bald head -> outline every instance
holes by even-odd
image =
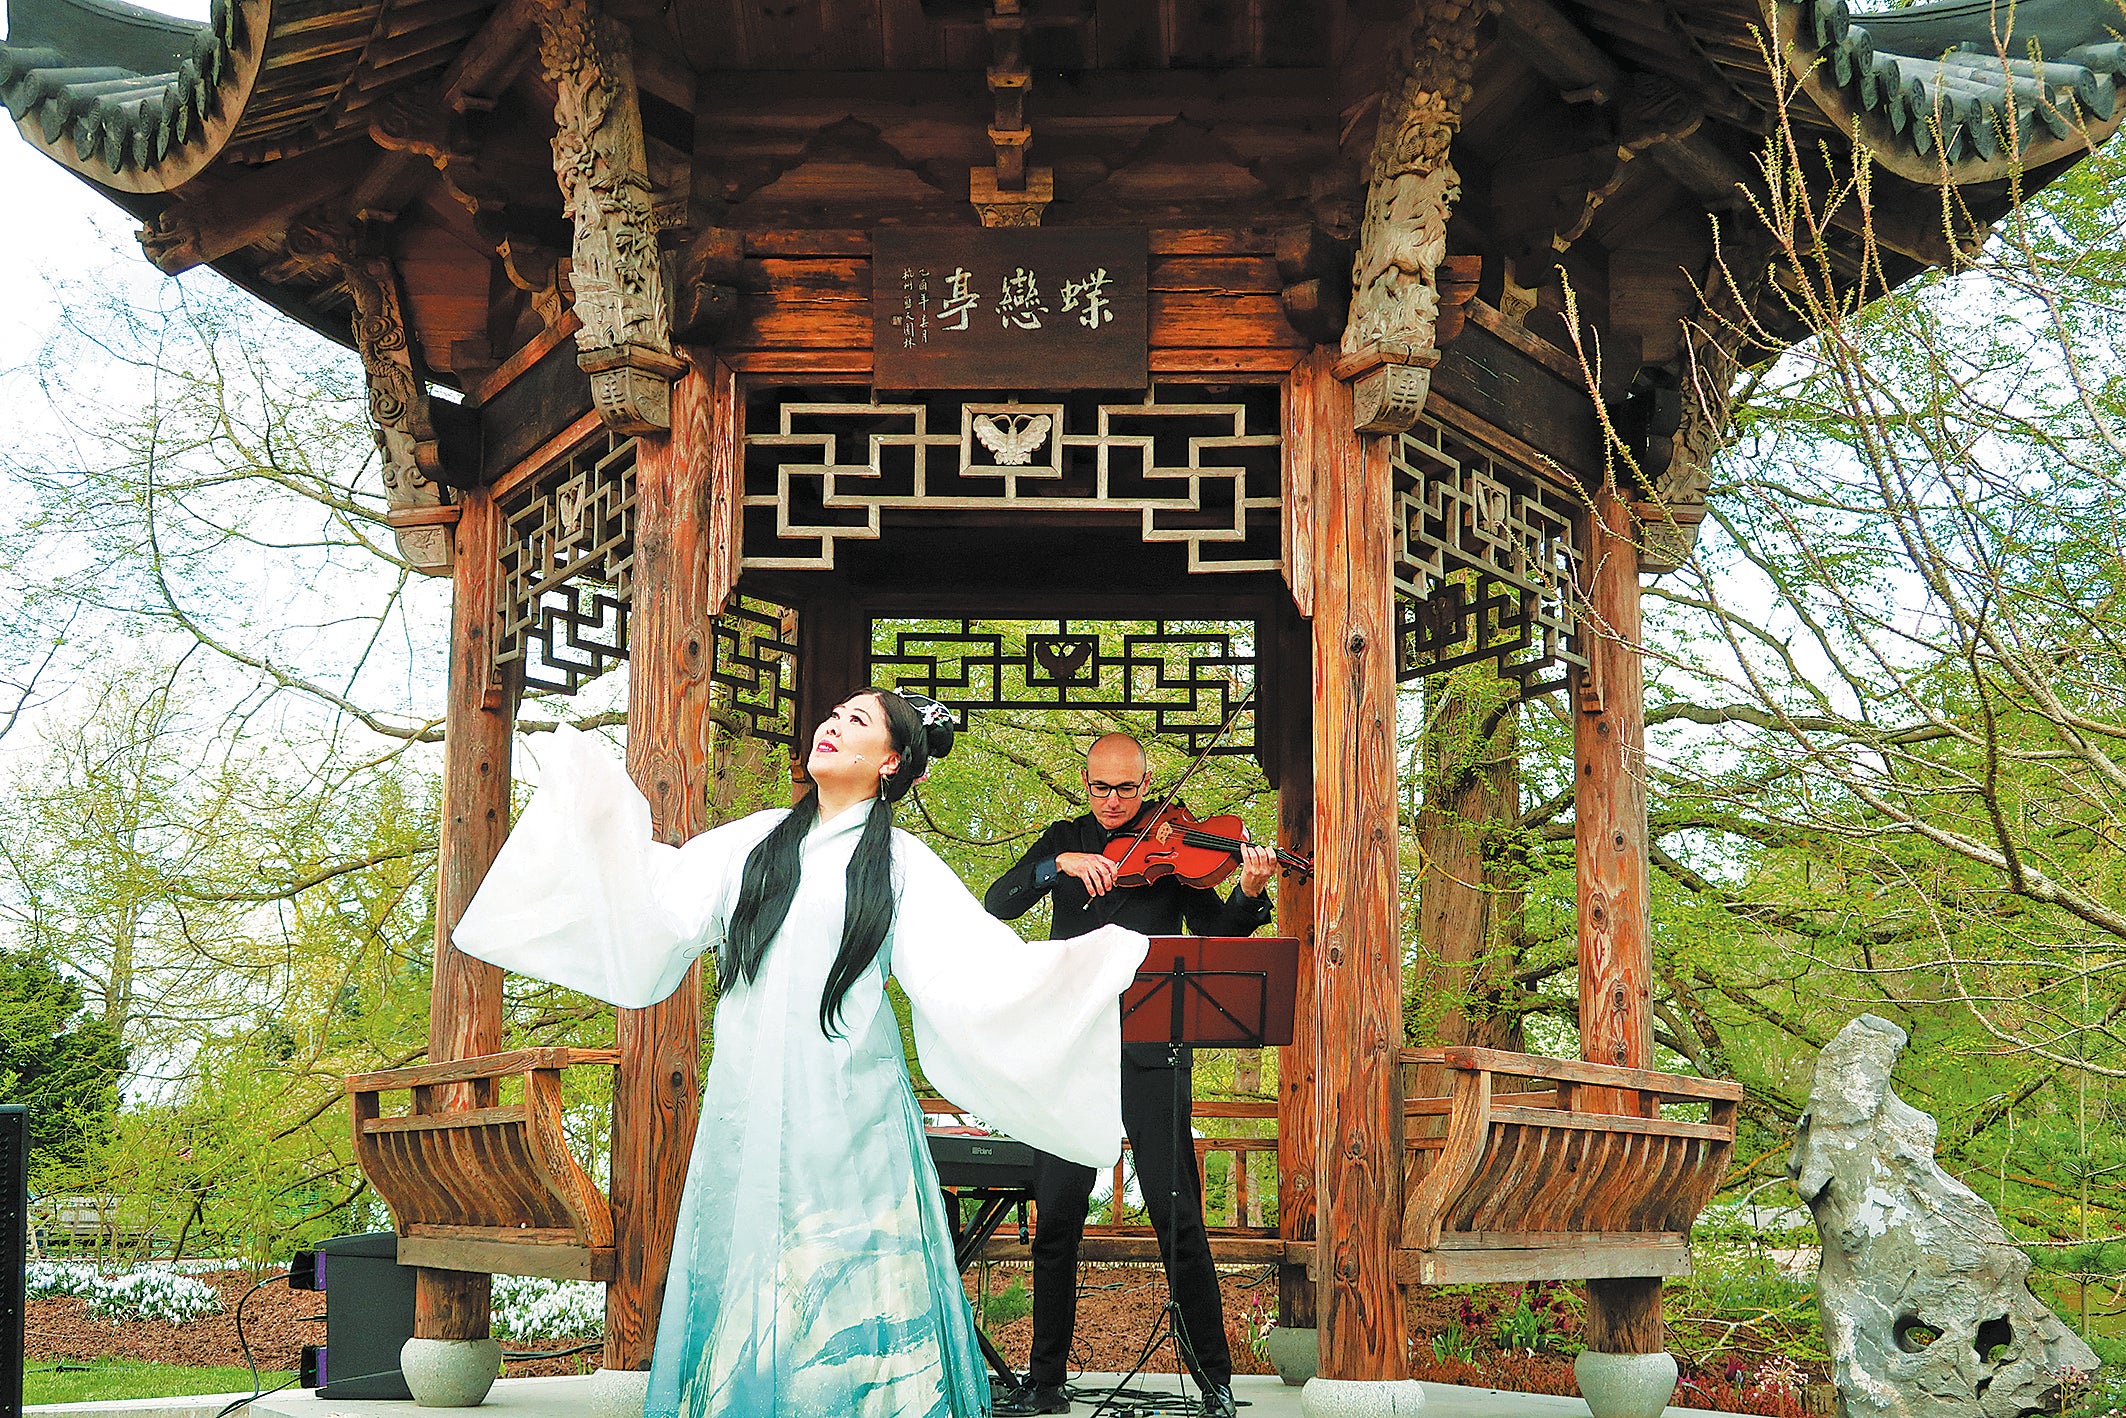
[[[1118,732],[1105,735],[1095,741],[1088,752],[1087,772],[1090,777],[1112,782],[1141,780],[1148,771],[1148,758],[1141,744],[1133,736]]]
[[[1102,827],[1114,831],[1133,819],[1142,807],[1141,786],[1148,775],[1148,759],[1141,744],[1128,734],[1114,733],[1099,738],[1088,751],[1085,779],[1092,814]]]

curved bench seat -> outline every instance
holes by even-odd
[[[435,1269],[604,1281],[613,1275],[613,1224],[608,1200],[568,1149],[562,1123],[561,1074],[569,1066],[617,1067],[618,1050],[546,1047],[351,1076],[345,1082],[352,1099],[356,1152],[364,1172],[393,1213],[400,1263]],[[382,1093],[410,1091],[411,1111],[389,1117],[381,1113]],[[521,1101],[500,1103],[503,1080],[522,1080]]]
[[[1441,1096],[1406,1096],[1406,1128],[1437,1135],[1410,1137],[1403,1239],[1406,1281],[1430,1284],[1664,1276],[1689,1272],[1689,1229],[1724,1177],[1732,1151],[1740,1084],[1471,1047],[1404,1051],[1405,1077],[1444,1072],[1448,1090]],[[1702,1109],[1703,1119],[1662,1117],[1663,1106]],[[1501,1079],[1521,1081],[1520,1092],[1501,1088]]]

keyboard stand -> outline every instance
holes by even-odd
[[[1024,1207],[1032,1193],[1024,1189],[943,1188],[949,1224],[953,1225],[956,1266],[962,1274],[977,1259],[983,1247],[995,1233],[1015,1205],[1021,1208],[1021,1228],[1025,1226]],[[980,1315],[975,1315],[975,1331],[978,1342],[996,1378],[1009,1391],[1019,1386],[1021,1380],[985,1332]],[[974,1198],[978,1203],[976,1214],[963,1230],[959,1224],[959,1203],[960,1198]]]

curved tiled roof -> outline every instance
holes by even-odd
[[[1970,181],[2005,175],[2010,165],[2040,166],[2099,143],[2126,117],[2118,88],[2126,70],[2126,15],[2110,0],[1955,0],[1856,14],[1846,0],[1781,0],[1779,38],[1787,45],[1792,66],[1829,117],[1843,124],[1858,120],[1877,157],[1894,170],[1924,180]]]
[[[118,0],[8,0],[9,37],[0,44],[0,96],[28,140],[64,165],[109,188],[132,193],[166,193],[178,188],[220,156],[252,164],[324,146],[368,127],[377,105],[432,78],[485,19],[491,0],[216,0],[205,23],[173,19]]]
[[[208,23],[183,21],[113,0],[69,0],[63,4],[10,4],[8,40],[0,46],[0,97],[33,142],[79,171],[129,190],[151,190],[163,184],[138,181],[141,174],[177,162],[187,175],[212,154],[201,150],[228,134],[229,107],[257,69],[260,38],[256,8],[239,0],[216,0]]]

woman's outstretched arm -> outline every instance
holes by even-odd
[[[671,994],[695,958],[720,941],[745,855],[783,814],[768,812],[710,831],[677,848],[652,839],[649,806],[616,757],[595,739],[564,727],[536,749],[540,784],[451,936],[458,949],[509,970],[571,988],[623,1007],[642,1008]]]
[[[1121,1150],[1119,996],[1132,980],[1149,944],[1143,935],[1112,925],[1066,941],[1025,941],[989,914],[944,862],[915,838],[898,832],[894,841],[900,888],[892,945],[892,969],[911,1001],[916,1047],[925,1074],[950,1100],[1010,1135],[1045,1151],[1097,1168],[1111,1165]]]

